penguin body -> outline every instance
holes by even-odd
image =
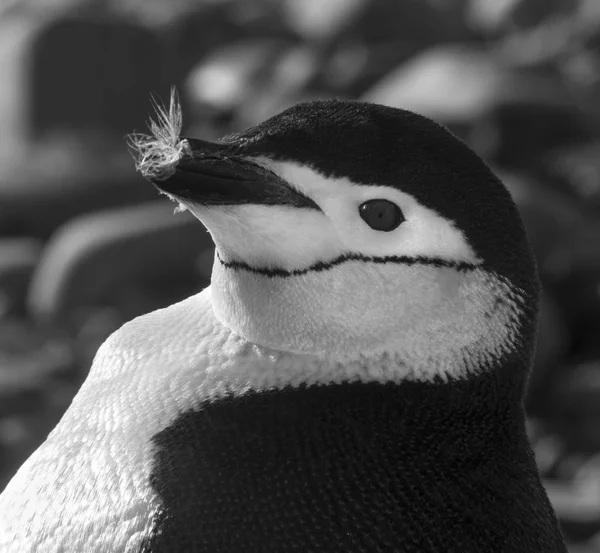
[[[88,551],[179,552],[305,551],[326,552],[566,552],[554,513],[544,492],[525,432],[522,398],[534,345],[538,287],[534,264],[519,217],[507,191],[474,153],[438,125],[409,112],[354,102],[326,101],[299,105],[248,131],[214,143],[179,138],[180,115],[174,106],[152,138],[140,143],[142,172],[162,191],[188,207],[211,231],[217,250],[211,287],[185,301],[127,323],[101,346],[88,377],[62,421],[0,495],[0,550],[7,553]]]

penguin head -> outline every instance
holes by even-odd
[[[189,209],[210,231],[217,249],[210,291],[215,313],[223,324],[248,341],[277,350],[345,359],[372,358],[393,360],[399,371],[421,378],[461,374],[494,365],[509,354],[531,354],[538,297],[536,269],[519,214],[506,188],[476,154],[439,124],[406,110],[353,101],[328,100],[301,103],[254,127],[216,142],[179,137],[181,116],[176,104],[153,129],[155,137],[138,140],[140,170],[163,192]]]

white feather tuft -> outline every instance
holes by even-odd
[[[157,180],[165,180],[173,174],[176,166],[188,146],[186,141],[179,139],[182,127],[182,109],[175,88],[171,92],[169,108],[160,105],[153,99],[157,120],[150,120],[149,127],[151,134],[134,133],[129,136],[129,144],[136,163],[136,169],[146,178]]]

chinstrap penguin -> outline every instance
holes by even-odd
[[[539,287],[535,265],[518,212],[505,187],[473,152],[441,126],[412,112],[353,101],[328,100],[299,104],[250,129],[215,142],[180,137],[181,113],[175,102],[152,127],[154,137],[135,137],[139,168],[156,187],[196,215],[212,235],[216,249],[211,286],[195,296],[125,324],[100,347],[88,377],[60,424],[18,472],[0,498],[0,551],[4,553],[55,552],[215,553],[350,552],[456,552],[557,553],[566,551],[556,519],[540,480],[526,434],[522,401],[534,347]]]

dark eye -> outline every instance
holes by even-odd
[[[362,219],[374,230],[389,232],[397,228],[405,219],[402,212],[398,206],[392,202],[382,199],[376,199],[367,201],[360,205],[359,212]]]

